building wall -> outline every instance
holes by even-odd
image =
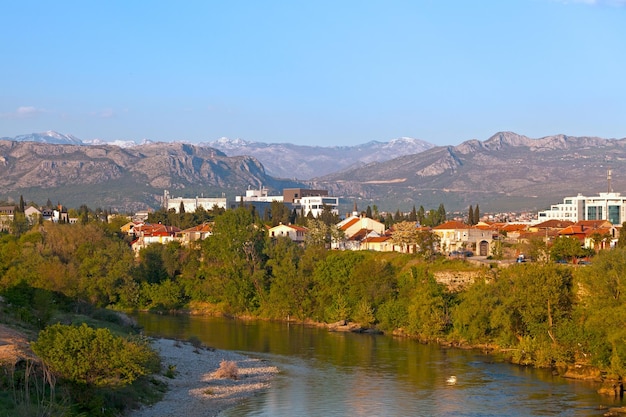
[[[320,196],[328,196],[328,190],[318,190],[298,188],[287,188],[283,190],[283,201],[293,203],[298,199],[305,197]]]
[[[299,206],[303,210],[305,217],[310,212],[313,216],[317,218],[322,214],[324,205],[329,206],[333,214],[338,215],[338,207],[339,201],[338,197],[318,196],[309,196],[294,200],[294,204]]]
[[[186,213],[191,213],[195,212],[197,208],[202,207],[206,210],[211,210],[215,206],[222,209],[227,209],[227,197],[217,198],[205,198],[203,197],[187,198],[178,197],[174,198],[167,197],[164,206],[166,210],[174,209],[178,214],[181,202],[182,202]]]

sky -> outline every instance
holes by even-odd
[[[268,1],[44,1],[23,0],[4,2],[1,8],[0,77],[0,138],[51,130],[85,139],[205,142],[224,137],[260,142],[326,146],[353,145],[410,136],[439,145],[455,145],[470,139],[486,140],[498,131],[511,131],[534,138],[556,134],[626,138],[626,0],[513,0],[459,1],[439,0],[375,1],[364,0]]]

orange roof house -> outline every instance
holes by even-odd
[[[480,228],[474,227],[460,221],[448,221],[440,225],[433,227],[432,231],[440,237],[440,246],[442,251],[449,253],[454,251],[469,250],[480,256],[487,256],[491,254],[491,244],[498,233],[496,229],[482,225]]]

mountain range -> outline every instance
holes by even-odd
[[[499,132],[485,141],[473,140],[464,142],[457,146],[442,146],[433,148],[417,154],[404,156],[385,162],[377,162],[353,169],[315,179],[311,184],[316,187],[327,188],[337,195],[351,196],[354,200],[375,201],[394,201],[401,208],[408,209],[414,203],[428,208],[443,203],[447,209],[461,210],[477,203],[483,211],[514,211],[543,209],[562,201],[564,197],[578,194],[593,195],[609,191],[626,191],[626,139],[605,139],[594,137],[577,137],[557,135],[534,139],[511,132]],[[607,180],[607,172],[611,168],[613,175],[610,184]]]
[[[161,203],[160,197],[166,189],[174,196],[194,197],[202,195],[206,197],[243,194],[247,188],[264,186],[274,189],[302,186],[289,181],[277,180],[266,174],[263,165],[255,158],[246,156],[229,157],[216,149],[180,143],[152,143],[126,148],[110,145],[95,145],[89,146],[0,140],[0,200],[10,200],[23,195],[26,201],[35,201],[41,204],[49,199],[54,202],[59,201],[70,207],[78,207],[83,204],[93,208],[114,209],[124,211],[138,211],[149,207],[158,208]]]
[[[261,161],[268,175],[276,177],[304,180],[325,175],[345,169],[353,168],[367,163],[384,161],[405,155],[418,153],[436,146],[423,140],[404,137],[385,142],[373,141],[360,145],[352,146],[333,146],[329,147],[298,145],[287,143],[265,143],[235,139],[223,138],[213,141],[194,144],[199,147],[207,147],[217,149],[229,156],[252,156]],[[107,142],[97,139],[83,141],[72,135],[63,134],[53,131],[20,135],[12,138],[4,137],[0,139],[21,142],[33,142],[55,144],[80,145],[111,145],[128,148],[149,144],[154,142],[145,139],[138,143],[132,140]]]
[[[371,141],[361,145],[353,146],[333,146],[329,147],[298,145],[287,143],[269,143],[253,142],[237,139],[222,138],[218,140],[206,143],[206,145],[220,150],[230,156],[250,155],[261,161],[270,175],[285,178],[296,178],[300,180],[305,180],[326,175],[347,169],[353,169],[371,162],[384,162],[405,155],[420,153],[436,146],[423,140],[405,137],[386,142]]]
[[[0,199],[17,198],[22,193],[26,200],[42,201],[58,199],[70,207],[86,204],[95,207],[135,210],[158,206],[163,190],[168,189],[173,196],[218,195],[241,195],[246,188],[265,186],[278,193],[285,187],[306,187],[327,189],[350,207],[356,201],[361,209],[375,203],[380,210],[410,210],[413,205],[435,208],[442,202],[449,211],[466,210],[469,205],[480,204],[481,212],[537,210],[562,201],[564,197],[579,194],[592,195],[610,190],[626,191],[626,139],[610,139],[556,135],[534,139],[511,132],[500,132],[485,140],[470,140],[455,146],[428,146],[415,154],[414,140],[383,144],[372,142],[361,146],[365,149],[402,149],[402,142],[407,153],[389,160],[377,159],[359,151],[360,147],[309,147],[286,144],[261,144],[242,141],[219,140],[222,152],[215,142],[196,145],[180,143],[147,143],[125,147],[110,145],[88,145],[70,135],[50,134],[51,140],[64,141],[60,144],[42,143],[42,139],[22,141],[12,138],[0,138]],[[315,161],[318,153],[325,156],[316,162],[332,160],[333,150],[345,166],[335,162],[336,172],[313,171],[314,177],[306,180],[279,179],[309,176],[290,167],[283,175],[271,175],[264,166],[274,164],[280,169],[279,157],[294,164],[299,160]],[[259,150],[258,156],[234,156],[247,147]],[[613,173],[611,182],[606,181],[609,168]]]

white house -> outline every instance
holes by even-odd
[[[337,228],[343,232],[343,239],[332,243],[332,248],[337,249],[362,250],[369,250],[375,247],[381,247],[382,243],[389,244],[388,239],[375,239],[383,237],[385,230],[384,224],[370,218],[353,214],[353,215],[343,220],[337,224]]]
[[[305,241],[306,235],[308,233],[308,229],[304,227],[291,224],[286,225],[282,223],[278,225],[269,229],[268,230],[268,234],[271,238],[275,238],[281,236],[289,237],[292,241],[300,243]]]

